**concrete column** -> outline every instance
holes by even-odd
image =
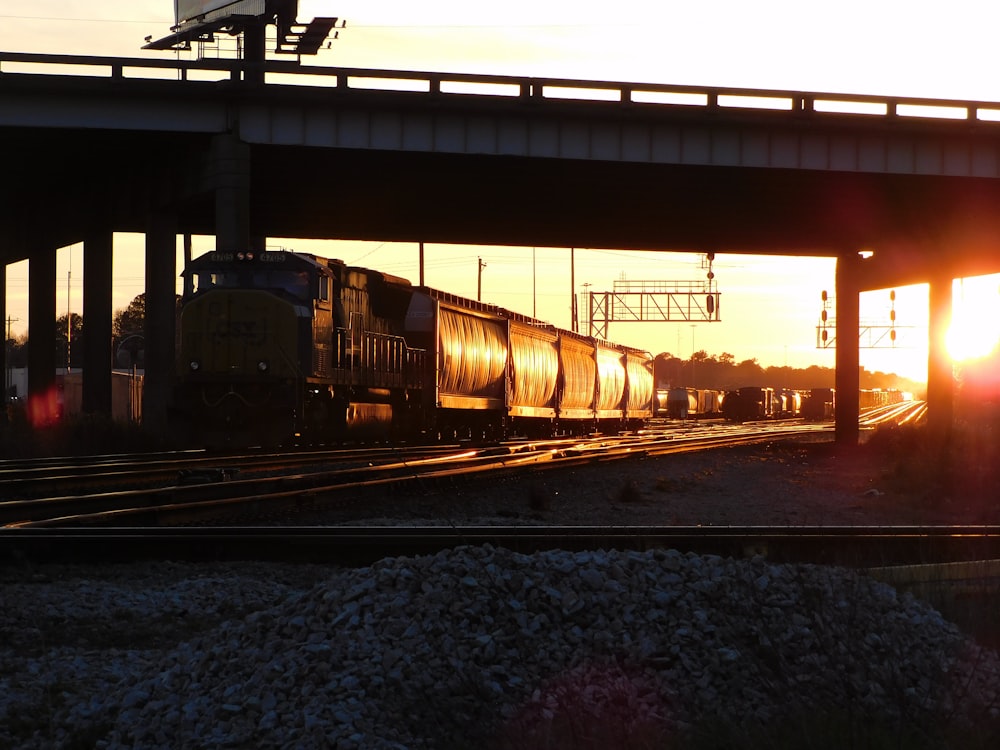
[[[6,261],[0,261],[0,315],[3,319],[3,333],[4,345],[0,350],[0,370],[3,374],[3,396],[0,400],[0,421],[4,421],[6,418],[7,389],[9,385],[7,378],[7,337],[8,327],[7,320],[8,314],[6,300],[6,275],[7,265]]]
[[[112,387],[111,380],[112,358],[112,287],[113,233],[109,228],[89,233],[84,237],[83,266],[84,293],[83,302],[84,336],[82,382],[82,410],[86,413],[99,413],[110,417],[112,413]]]
[[[231,135],[220,135],[213,138],[210,156],[210,186],[215,195],[216,250],[230,252],[245,251],[251,247],[250,234],[250,147]]]
[[[857,446],[859,439],[859,331],[860,321],[859,304],[861,260],[857,252],[849,251],[838,256],[835,275],[836,297],[836,336],[835,383],[836,387],[835,438],[837,445],[846,447]]]
[[[47,424],[55,419],[55,370],[56,364],[55,349],[56,327],[56,249],[37,249],[29,255],[28,362],[28,411],[37,424]]]
[[[935,274],[929,284],[929,330],[928,345],[929,349],[928,366],[927,400],[928,408],[927,415],[929,436],[940,446],[947,446],[951,436],[954,402],[954,381],[953,366],[946,348],[946,334],[952,315],[952,292],[953,280],[950,273],[941,271]]]
[[[143,430],[156,435],[167,435],[168,417],[174,383],[176,338],[175,294],[176,282],[176,243],[177,223],[176,216],[167,209],[152,212],[147,228],[145,254],[145,310],[144,349],[145,353],[142,416]]]

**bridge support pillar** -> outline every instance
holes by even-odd
[[[169,426],[168,415],[172,400],[175,367],[176,309],[176,245],[177,217],[168,209],[158,209],[150,215],[146,235],[145,258],[145,322],[144,335],[145,369],[142,404],[142,420],[144,431],[154,435],[166,435]]]
[[[838,446],[847,447],[857,446],[859,439],[859,334],[860,319],[859,304],[861,268],[861,259],[856,251],[841,253],[837,259],[835,276],[836,298],[836,346],[835,369],[836,402],[835,413],[835,441]]]
[[[219,135],[212,140],[210,159],[210,187],[215,193],[216,250],[232,252],[246,250],[251,247],[250,234],[250,147],[231,135]]]
[[[57,418],[57,396],[55,390],[55,373],[56,363],[54,342],[56,338],[55,312],[56,304],[56,249],[40,249],[30,254],[29,267],[29,291],[28,406],[29,415],[35,424],[46,425]]]
[[[6,407],[8,396],[8,390],[10,386],[8,378],[8,349],[7,345],[9,325],[8,320],[6,290],[7,264],[5,260],[0,262],[0,315],[2,313],[4,329],[4,345],[0,351],[0,370],[3,374],[4,387],[2,404],[3,408],[0,411],[0,421],[6,421]]]
[[[954,404],[954,378],[952,364],[947,352],[946,337],[952,313],[952,292],[953,280],[950,273],[938,272],[929,282],[929,319],[927,405],[928,432],[933,444],[945,451],[951,438]]]
[[[83,318],[86,322],[84,330],[82,384],[82,410],[86,413],[95,413],[112,416],[112,385],[111,381],[112,355],[111,348],[112,324],[113,233],[109,228],[89,233],[85,236],[83,253],[84,275]]]

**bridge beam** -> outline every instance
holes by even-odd
[[[83,318],[85,322],[83,349],[82,388],[82,412],[112,416],[112,356],[111,352],[112,330],[113,231],[106,228],[90,232],[85,236],[83,253],[84,275]]]
[[[835,441],[838,446],[848,447],[857,446],[859,439],[859,390],[860,386],[859,365],[859,345],[857,333],[860,325],[861,258],[856,251],[850,250],[838,255],[835,272],[837,335],[835,366],[836,404],[835,409]]]

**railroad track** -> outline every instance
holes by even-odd
[[[290,514],[326,504],[357,502],[372,493],[445,481],[451,482],[507,475],[515,472],[538,471],[645,456],[651,456],[812,435],[830,428],[820,425],[785,424],[713,431],[665,432],[574,440],[558,440],[521,443],[482,449],[438,449],[409,458],[386,453],[378,464],[371,452],[348,467],[342,455],[334,468],[295,473],[268,474],[244,479],[226,474],[227,468],[202,467],[203,476],[187,473],[185,481],[163,486],[72,495],[58,495],[0,502],[0,524],[9,528],[87,526],[159,526],[221,523],[254,514],[268,520],[276,513]]]
[[[266,452],[219,455],[200,450],[138,455],[91,456],[74,458],[55,458],[0,462],[0,497],[5,500],[55,497],[63,495],[81,495],[101,489],[137,489],[171,485],[181,482],[214,481],[232,478],[243,473],[265,474],[321,465],[364,466],[372,463],[445,454],[458,446],[426,446],[370,447],[300,450],[280,453]]]
[[[636,549],[667,548],[736,558],[761,555],[774,562],[829,564],[863,568],[1000,559],[1000,526],[870,527],[762,527],[570,526],[340,526],[334,527],[68,528],[42,528],[0,529],[0,560],[30,562],[128,562],[138,560],[178,560],[201,561],[246,560],[364,565],[389,556],[432,554],[455,546],[492,544],[525,553],[549,549]]]
[[[248,514],[264,521],[275,512],[286,513],[354,502],[399,488],[408,491],[425,489],[436,481],[454,483],[617,460],[795,438],[831,430],[829,424],[765,423],[709,429],[696,425],[611,438],[540,441],[481,449],[449,447],[430,456],[347,467],[342,464],[358,458],[341,455],[339,468],[273,476],[208,482],[0,503],[0,558],[23,560],[243,559],[328,561],[349,564],[365,563],[389,555],[430,553],[459,544],[495,544],[526,551],[550,548],[663,547],[724,555],[764,554],[772,560],[871,566],[963,561],[1000,557],[1000,527],[722,527],[382,526],[303,527],[258,525],[234,522]],[[219,458],[203,463],[204,471],[218,471]]]

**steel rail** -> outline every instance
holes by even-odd
[[[114,524],[153,525],[207,523],[237,512],[273,513],[278,509],[350,502],[377,490],[402,489],[405,485],[504,475],[531,469],[569,468],[585,464],[733,446],[816,434],[823,427],[799,425],[747,433],[689,438],[667,438],[587,441],[560,448],[528,449],[508,448],[506,453],[497,454],[497,449],[462,451],[449,456],[303,474],[140,490],[0,503],[0,524],[14,528],[51,526]]]
[[[0,462],[0,497],[8,500],[47,497],[57,494],[83,495],[88,489],[118,487],[144,488],[179,481],[194,481],[200,476],[207,481],[222,475],[232,476],[243,471],[264,472],[326,463],[367,464],[380,459],[387,461],[410,455],[423,456],[457,450],[457,446],[429,446],[413,446],[342,448],[320,450],[231,454],[212,454],[201,451],[182,452],[177,455],[130,458],[126,456],[98,457],[88,463],[85,456],[78,459],[47,459],[40,462]]]
[[[39,529],[0,529],[0,561],[95,562],[161,559],[202,561],[247,560],[365,565],[387,556],[436,554],[442,550],[467,545],[494,545],[525,553],[549,549],[581,550],[604,549],[676,549],[686,552],[736,557],[763,556],[773,562],[831,564],[858,567],[887,566],[997,559],[1000,555],[1000,526],[757,527],[575,526],[441,526],[317,527],[77,528]]]

